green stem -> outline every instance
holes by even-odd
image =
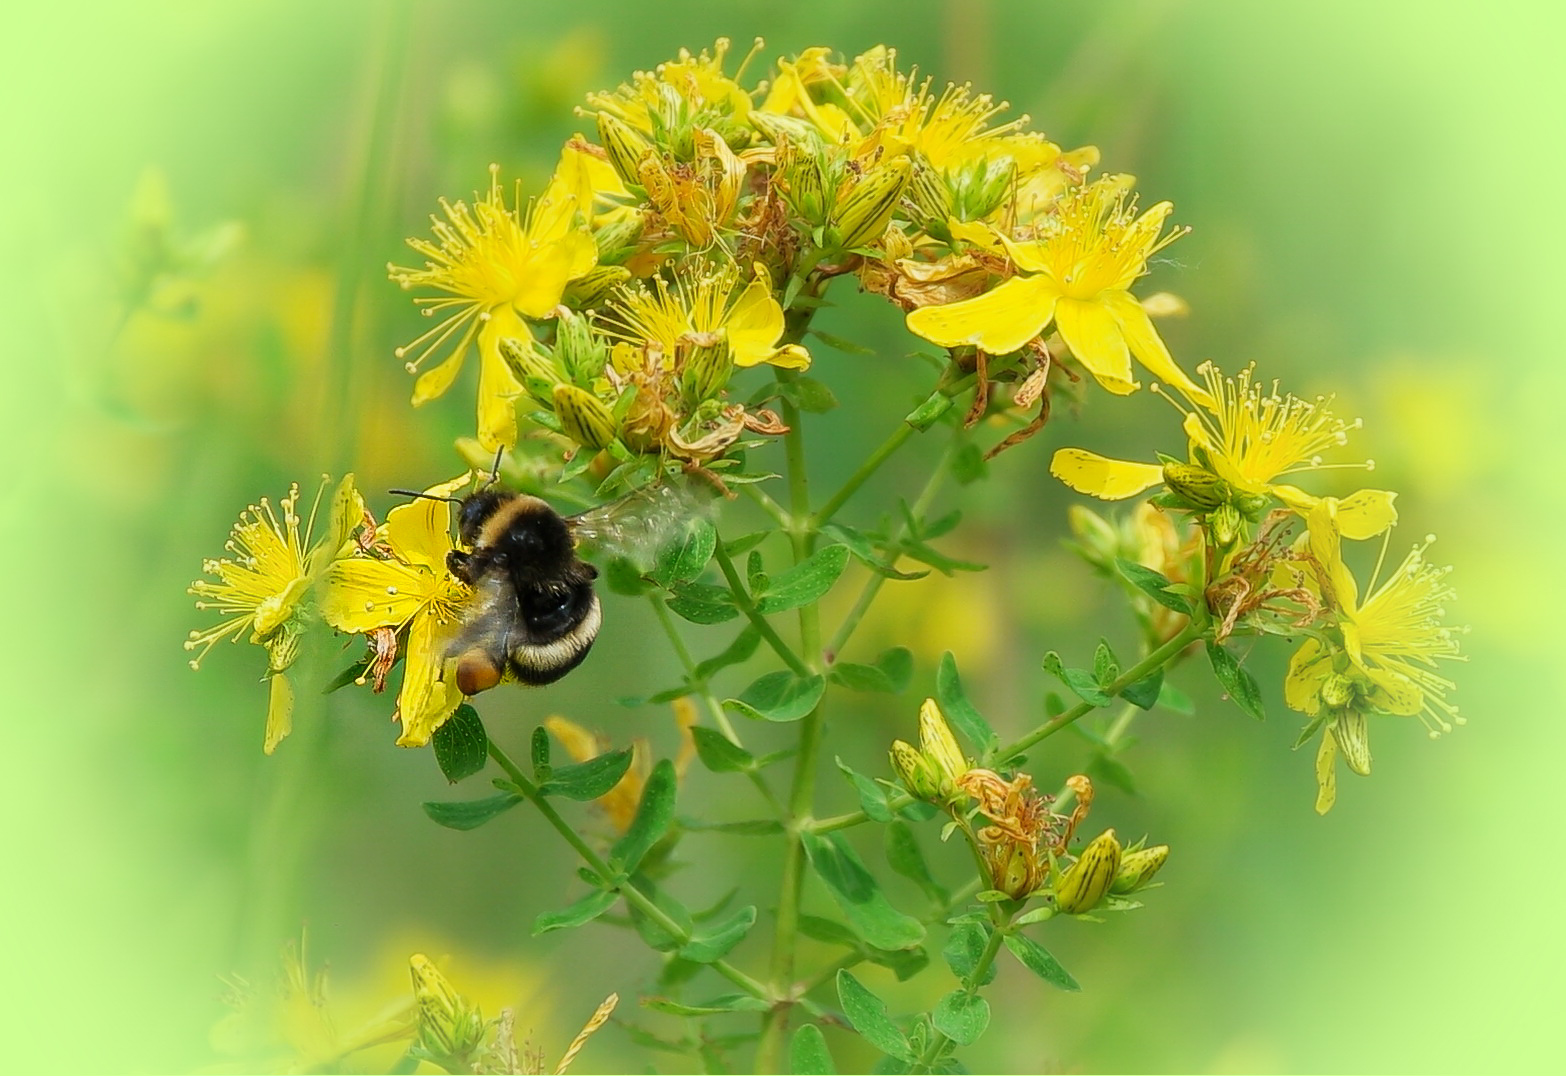
[[[791,530],[794,524],[787,511],[770,496],[753,483],[747,483],[741,487],[742,491],[755,502],[785,531]]]
[[[738,746],[743,746],[729,719],[707,680],[696,675],[696,664],[677,628],[662,596],[654,591],[649,597],[658,618],[684,668],[694,693],[701,697],[719,728],[730,741]],[[747,776],[777,816],[781,818],[783,814],[782,806],[761,773],[755,770],[748,770]]]
[[[488,754],[507,774],[510,781],[571,846],[599,879],[600,884],[621,894],[628,903],[683,945],[691,940],[690,934],[629,881],[613,870],[559,814],[524,773],[492,739],[488,745]],[[764,985],[722,959],[710,963],[711,967],[748,994],[772,1002],[774,998]]]
[[[815,514],[812,522],[815,529],[819,529],[832,519],[836,513],[859,489],[917,430],[905,419],[871,454]],[[956,366],[948,366],[934,390],[950,398],[960,394],[973,384],[976,379],[975,373],[953,378]]]
[[[794,673],[803,678],[813,674],[806,664],[778,634],[767,619],[757,608],[735,566],[720,540],[715,548],[714,557],[735,600],[736,606],[759,631],[763,639]]]
[[[826,647],[826,653],[834,658],[840,654],[870,608],[888,577],[877,572],[872,572],[850,610]],[[959,436],[952,439],[911,507],[910,513],[915,519],[923,518],[948,472],[948,463],[963,439]],[[907,532],[907,522],[903,521],[887,542],[890,557],[889,566],[895,567],[900,557],[895,548]]]
[[[1001,910],[998,903],[990,903],[993,928],[985,947],[968,976],[964,978],[962,989],[965,996],[975,996],[989,969],[993,963],[1010,929],[1010,916]],[[939,1031],[935,1031],[918,1064],[927,1070],[953,1041]]]

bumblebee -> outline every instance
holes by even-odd
[[[473,588],[461,625],[447,648],[447,658],[455,658],[455,683],[466,696],[488,690],[508,677],[529,685],[549,684],[572,670],[587,656],[601,626],[601,607],[593,586],[598,570],[578,557],[572,522],[537,497],[488,486],[459,501],[458,536],[467,552],[453,548],[446,560],[451,574]]]

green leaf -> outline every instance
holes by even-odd
[[[780,670],[760,677],[745,689],[738,697],[724,700],[724,704],[749,717],[776,722],[792,722],[807,716],[816,706],[825,690],[826,680],[820,674],[801,679],[790,670]]]
[[[643,1006],[652,1010],[682,1017],[700,1017],[732,1012],[766,1012],[772,1007],[763,999],[743,994],[731,994],[720,996],[699,1004],[687,1004],[660,997],[647,997],[640,1000]]]
[[[955,926],[942,949],[942,956],[953,973],[966,984],[972,975],[989,941],[993,928],[987,921],[964,921]],[[982,986],[992,981],[997,971],[993,960],[981,980],[974,985]]]
[[[1163,683],[1164,671],[1161,667],[1142,679],[1126,686],[1120,693],[1122,698],[1144,710],[1149,710],[1158,702]]]
[[[692,726],[691,732],[698,757],[706,768],[715,773],[744,772],[755,768],[755,757],[742,747],[734,743],[719,731],[700,726]]]
[[[959,1045],[966,1046],[976,1041],[988,1027],[990,1016],[989,1004],[981,997],[959,989],[948,994],[939,1001],[930,1016],[934,1028]]]
[[[853,770],[838,756],[835,760],[838,767],[854,786],[859,797],[862,809],[871,820],[884,823],[892,821],[893,815],[888,802],[887,791],[872,779]]]
[[[838,400],[829,388],[821,382],[807,376],[799,376],[792,381],[781,384],[781,395],[790,400],[801,410],[810,413],[825,413],[837,407]]]
[[[872,570],[888,578],[903,580],[919,579],[929,575],[929,571],[905,572],[896,569],[880,555],[868,537],[853,528],[834,522],[822,527],[822,532],[835,539],[848,548],[851,554]]]
[[[619,900],[619,894],[611,890],[595,890],[562,910],[542,913],[535,918],[531,931],[534,937],[560,929],[577,927],[592,921],[610,909]]]
[[[893,971],[899,981],[905,981],[920,972],[930,964],[929,956],[923,946],[910,949],[896,950],[884,950],[866,946],[863,951],[867,960],[879,966],[886,967]]]
[[[962,510],[955,509],[932,521],[926,521],[919,525],[916,531],[922,538],[931,539],[940,537],[955,529],[959,524],[962,518]],[[912,519],[910,515],[910,524]]]
[[[758,596],[767,590],[769,585],[769,577],[765,570],[763,556],[759,550],[754,550],[749,555],[746,562],[746,584],[753,596]]]
[[[688,518],[681,533],[659,549],[653,570],[649,573],[652,579],[665,587],[694,579],[703,571],[715,551],[717,540],[716,530],[710,521],[700,515]]]
[[[692,674],[695,680],[703,682],[709,679],[720,670],[749,659],[758,648],[761,638],[759,630],[753,624],[747,624],[724,651],[697,664]]]
[[[737,558],[760,544],[774,532],[768,530],[763,530],[743,535],[724,542],[724,549],[731,558]]]
[[[911,651],[903,646],[886,650],[872,665],[836,662],[827,673],[830,680],[850,690],[866,692],[899,693],[906,688],[911,678],[913,665]]]
[[[726,587],[692,582],[681,582],[671,587],[671,596],[667,603],[670,610],[688,621],[699,624],[714,624],[733,619],[739,615],[739,610],[734,604],[732,595]]]
[[[1095,781],[1107,784],[1131,795],[1136,795],[1137,791],[1132,773],[1126,765],[1112,756],[1101,752],[1094,755],[1087,764],[1086,771]]]
[[[959,571],[974,572],[987,570],[987,565],[953,558],[939,552],[922,541],[908,539],[903,542],[901,547],[903,554],[928,565],[945,575],[952,575]]]
[[[1006,935],[1004,942],[1007,949],[1027,968],[1049,984],[1066,991],[1080,991],[1080,986],[1049,952],[1030,938],[1019,933]]]
[[[814,1024],[803,1024],[791,1036],[789,1051],[789,1069],[796,1076],[833,1076],[836,1070],[821,1030]]]
[[[1042,667],[1061,681],[1083,700],[1097,707],[1108,706],[1112,700],[1100,687],[1095,677],[1085,670],[1065,667],[1058,654],[1051,650],[1043,658]]]
[[[1231,699],[1248,715],[1258,720],[1264,720],[1265,714],[1259,687],[1255,679],[1247,672],[1227,649],[1208,640],[1206,645],[1209,658],[1215,675]]]
[[[464,703],[433,733],[432,742],[437,763],[449,782],[455,783],[482,770],[487,762],[488,741],[482,722],[475,708]]]
[[[904,1061],[913,1061],[913,1054],[907,1038],[889,1017],[884,1003],[863,985],[847,969],[838,971],[837,986],[841,1006],[845,1015],[858,1033],[873,1046],[885,1053]]]
[[[480,800],[455,802],[426,802],[421,805],[428,817],[439,825],[456,830],[470,830],[476,828],[521,802],[522,797],[512,793],[504,793],[500,795]]]
[[[629,899],[626,904],[632,925],[646,945],[658,952],[674,952],[693,932],[694,922],[691,913],[681,902],[649,881],[643,876],[636,876],[636,888],[673,922],[679,933],[672,932]]]
[[[637,456],[618,466],[600,483],[596,490],[597,497],[601,500],[610,500],[648,484],[657,476],[659,463],[655,457],[645,456]]]
[[[666,758],[657,763],[647,781],[635,817],[624,835],[611,849],[610,861],[627,872],[633,871],[647,852],[667,831],[674,816],[677,783],[673,763]]]
[[[1096,683],[1102,688],[1107,689],[1119,675],[1119,665],[1106,639],[1101,641],[1095,651],[1093,673]]]
[[[605,794],[616,786],[629,768],[634,752],[627,748],[602,754],[583,763],[555,768],[549,779],[541,785],[539,791],[545,795],[561,795],[577,801],[590,801]]]
[[[819,549],[803,561],[772,579],[768,592],[757,601],[757,610],[764,614],[775,614],[815,602],[828,591],[844,570],[849,552],[844,545],[830,545]]]
[[[994,731],[969,700],[963,688],[953,653],[947,650],[943,655],[937,669],[936,696],[941,709],[949,724],[971,744],[978,755],[982,756],[997,744],[998,739]]]
[[[1161,688],[1157,702],[1159,706],[1174,713],[1184,716],[1193,716],[1195,712],[1195,705],[1193,700],[1183,692],[1166,681]]]
[[[873,349],[833,334],[812,328],[808,333],[819,339],[830,347],[847,354],[871,356],[879,354]]]
[[[1187,615],[1191,614],[1192,606],[1188,599],[1168,589],[1175,584],[1159,572],[1123,558],[1117,558],[1116,566],[1122,575],[1135,586],[1161,605]]]
[[[876,948],[893,950],[910,948],[923,940],[926,932],[919,921],[898,911],[890,905],[873,877],[840,834],[817,835],[806,832],[800,837],[812,867],[828,888],[860,937]]]
[[[721,925],[708,932],[698,935],[677,951],[681,958],[698,963],[709,964],[723,957],[744,938],[756,921],[757,913],[755,906],[747,906]]]
[[[535,780],[539,782],[547,781],[552,774],[550,738],[545,727],[539,726],[534,729],[530,739],[530,760]]]
[[[744,836],[771,836],[784,832],[783,824],[777,819],[755,819],[723,822],[708,822],[682,821],[682,827],[687,830]]]
[[[934,880],[912,829],[907,823],[895,818],[888,824],[885,835],[885,852],[888,865],[898,874],[911,880],[936,902],[944,902],[947,894]]]
[[[626,557],[613,557],[603,567],[603,578],[609,589],[615,593],[630,596],[638,596],[647,592],[650,588],[641,568]]]

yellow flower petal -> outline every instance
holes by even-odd
[[[468,334],[448,358],[435,367],[422,373],[415,382],[411,402],[413,406],[420,406],[444,394],[454,382],[462,367],[471,334]]]
[[[436,578],[445,574],[447,554],[452,548],[450,537],[450,509],[446,502],[425,498],[420,498],[391,510],[387,517],[388,540],[399,557],[408,564],[427,568]]]
[[[398,700],[398,711],[403,731],[396,742],[399,747],[423,747],[462,701],[463,695],[449,671],[454,672],[455,659],[448,660],[445,656],[451,626],[440,624],[435,616],[423,615],[415,618],[410,626],[403,681]]]
[[[1336,791],[1335,764],[1337,753],[1337,746],[1333,737],[1324,732],[1315,763],[1315,771],[1318,784],[1318,792],[1315,804],[1316,814],[1325,815],[1335,803]]]
[[[1370,702],[1377,709],[1389,714],[1400,716],[1412,716],[1420,713],[1424,706],[1424,695],[1420,688],[1406,677],[1387,669],[1365,667],[1364,670],[1376,687],[1370,694]]]
[[[381,627],[395,627],[407,622],[423,604],[428,583],[426,573],[392,561],[353,558],[338,561],[329,566],[324,577],[320,600],[320,612],[327,623],[341,631],[362,634]]]
[[[942,347],[973,345],[993,354],[1003,354],[1015,351],[1039,335],[1054,317],[1059,288],[1050,277],[1040,276],[1012,278],[978,297],[947,305],[922,307],[909,313],[906,320],[910,332]]]
[[[1307,638],[1291,658],[1284,686],[1286,704],[1292,709],[1313,716],[1320,712],[1322,686],[1332,671],[1331,655],[1316,638]]]
[[[750,366],[769,360],[775,351],[775,343],[784,331],[784,314],[772,291],[764,270],[758,266],[758,272],[733,305],[724,323],[735,364],[739,366]]]
[[[606,746],[599,737],[585,728],[565,718],[558,716],[549,716],[543,724],[559,742],[575,762],[584,762],[596,757],[606,750]]]
[[[1209,394],[1188,377],[1173,359],[1156,330],[1147,311],[1128,291],[1110,291],[1101,292],[1099,300],[1109,309],[1133,355],[1154,377],[1181,390],[1189,399],[1203,406],[1211,407],[1214,402]]]
[[[1352,575],[1342,563],[1340,539],[1336,521],[1336,501],[1327,497],[1312,507],[1307,517],[1309,549],[1322,569],[1327,573],[1326,583],[1331,592],[1330,599],[1351,615],[1357,610],[1357,584]]]
[[[1140,386],[1132,379],[1129,350],[1116,319],[1104,305],[1097,301],[1087,301],[1061,297],[1054,312],[1057,328],[1073,353],[1103,387],[1117,394],[1128,394]]]
[[[1004,235],[997,233],[997,237],[1008,253],[1014,265],[1021,270],[1030,273],[1050,272],[1055,265],[1048,256],[1048,245],[1046,241],[1015,242]]]
[[[1394,504],[1397,494],[1391,491],[1364,489],[1338,501],[1336,517],[1341,536],[1354,540],[1365,540],[1380,534],[1397,522],[1398,515]]]
[[[1163,468],[1158,465],[1110,459],[1082,449],[1064,448],[1055,452],[1050,469],[1052,474],[1074,490],[1106,500],[1117,500],[1131,497],[1163,481]]]
[[[809,351],[800,345],[796,344],[789,344],[771,353],[765,361],[776,368],[802,371],[808,369],[812,362],[812,357]],[[736,365],[747,365],[739,362],[736,355]]]
[[[269,705],[263,745],[264,754],[271,755],[279,742],[291,732],[294,691],[286,675],[282,673],[276,673],[270,677]]]
[[[519,281],[516,293],[511,299],[511,305],[519,312],[533,319],[549,318],[560,303],[566,286],[570,281],[584,275],[597,264],[597,247],[590,234],[580,230],[574,230],[537,248],[526,262],[526,272]],[[574,207],[574,200],[567,198],[565,202]]]
[[[506,337],[531,339],[531,334],[514,311],[503,308],[496,311],[479,334],[479,356],[480,364],[477,406],[478,420],[477,436],[481,445],[488,450],[514,447],[517,441],[517,428],[515,399],[524,393],[523,386],[500,354],[499,341]]]

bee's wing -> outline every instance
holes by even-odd
[[[683,529],[692,518],[710,516],[712,499],[689,485],[661,483],[643,487],[619,499],[569,518],[574,536],[583,544],[610,557],[623,557],[638,563],[649,563],[659,548]]]

